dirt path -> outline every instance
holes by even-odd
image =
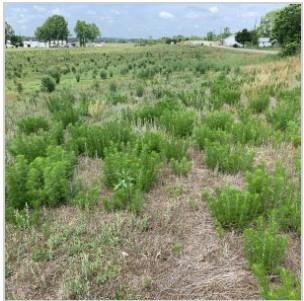
[[[273,50],[267,50],[253,49],[241,48],[237,48],[222,46],[212,46],[212,47],[221,49],[225,49],[233,51],[245,52],[259,54],[272,54],[274,55],[279,53],[279,51]]]
[[[201,200],[201,191],[205,188],[224,184],[226,182],[241,186],[239,177],[230,177],[224,178],[216,175],[208,169],[204,169],[200,160],[200,155],[194,157],[194,165],[192,170],[187,177],[182,180],[184,190],[183,197],[185,202],[190,199],[199,203],[199,209],[194,211],[186,207],[179,209],[180,215],[177,217],[178,223],[184,225],[182,242],[184,247],[181,255],[164,273],[158,276],[156,293],[151,297],[159,299],[258,299],[259,295],[257,285],[252,275],[248,269],[242,253],[242,242],[240,236],[232,232],[226,233],[221,239],[216,231],[213,218],[209,215],[207,204]]]

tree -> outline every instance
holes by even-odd
[[[6,45],[8,40],[11,40],[11,37],[15,34],[13,29],[11,25],[6,22],[5,23],[5,45]]]
[[[231,33],[229,27],[225,27],[223,32],[222,37],[224,39],[231,35]]]
[[[21,47],[23,47],[23,40],[22,36],[14,35],[12,35],[10,41],[11,39],[11,44],[15,46],[16,48]]]
[[[88,24],[84,21],[82,21],[78,20],[77,22],[74,30],[79,41],[81,47],[85,47],[87,42],[90,41],[95,41],[100,35],[100,31],[98,27],[94,23],[90,24]]]
[[[257,29],[258,36],[265,37],[271,38],[276,16],[277,16],[280,10],[275,10],[268,13],[263,17],[261,19],[260,24]]]
[[[250,42],[251,40],[251,36],[250,32],[246,29],[241,30],[243,31],[237,32],[237,33],[235,37],[236,41],[244,45],[245,45],[246,42]]]
[[[54,16],[49,17],[42,26],[38,27],[35,32],[35,37],[39,40],[41,40],[47,42],[56,41],[57,45],[59,41],[67,41],[67,40],[69,33],[68,28],[68,24],[63,16],[57,15],[52,15]]]
[[[291,4],[286,7],[278,12],[274,22],[273,34],[273,38],[274,38],[279,42],[283,49],[283,52],[288,50],[286,54],[292,54],[299,50],[300,50],[301,40],[301,4]]]
[[[209,41],[213,41],[215,38],[215,34],[211,31],[207,33],[207,40]]]

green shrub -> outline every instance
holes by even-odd
[[[104,164],[104,169],[105,181],[108,186],[117,189],[124,185],[124,183],[128,183],[128,186],[133,185],[136,189],[140,189],[142,191],[149,191],[157,175],[160,165],[160,156],[153,152],[149,152],[144,149],[138,154],[136,149],[129,146],[122,151],[120,151],[112,147],[107,149]]]
[[[171,138],[167,138],[167,139],[166,143],[163,144],[162,149],[162,155],[169,161],[172,159],[180,161],[181,160],[185,157],[186,157],[186,154],[188,146],[186,141],[182,139]]]
[[[191,169],[192,165],[191,161],[190,161],[185,157],[183,157],[180,161],[173,159],[171,161],[171,168],[174,174],[179,175],[187,175],[188,173]]]
[[[6,187],[5,191],[6,199],[6,207],[10,208],[16,208],[21,209],[25,206],[26,200],[25,194],[26,190],[26,181],[28,173],[28,162],[23,155],[16,156],[15,163],[11,166],[7,167],[6,174],[6,182],[5,180]]]
[[[270,95],[267,93],[258,93],[258,94],[254,96],[250,99],[249,108],[255,113],[261,113],[268,107],[270,100]]]
[[[59,70],[58,69],[54,67],[55,68],[50,68],[47,73],[48,73],[48,75],[52,77],[55,81],[57,85],[58,84],[60,83],[60,79],[61,75]]]
[[[277,96],[278,102],[276,106],[272,111],[268,112],[266,116],[268,121],[273,125],[275,129],[279,129],[280,130],[285,131],[287,127],[289,122],[292,121],[299,120],[300,112],[300,88],[296,88],[292,90],[283,91]]]
[[[105,70],[101,70],[100,73],[100,78],[102,79],[106,79],[107,77],[107,72]]]
[[[119,103],[125,103],[127,100],[127,95],[123,94],[119,92],[111,92],[107,94],[107,101],[114,105],[118,104]]]
[[[282,267],[278,268],[278,274],[280,283],[273,288],[271,288],[271,283],[264,268],[262,264],[253,264],[252,269],[256,277],[257,277],[261,292],[262,297],[267,300],[301,300],[301,287],[300,282],[295,275],[290,272]]]
[[[206,197],[208,204],[212,214],[221,225],[224,228],[233,228],[238,230],[242,230],[251,224],[261,211],[261,205],[256,195],[252,195],[247,192],[242,192],[232,187],[225,187],[216,189],[214,194],[212,195],[205,194],[204,197]]]
[[[233,137],[233,143],[249,144],[256,145],[260,145],[268,139],[271,134],[271,131],[263,121],[258,118],[253,117],[247,114],[245,114],[240,116],[240,121],[233,124],[230,131]]]
[[[142,85],[138,85],[136,88],[136,91],[135,92],[137,97],[142,97],[144,93],[144,87]]]
[[[113,121],[107,123],[103,125],[103,127],[83,125],[77,126],[69,126],[69,132],[70,136],[67,143],[69,148],[75,151],[76,154],[85,154],[91,157],[99,156],[103,158],[104,154],[105,148],[110,146],[111,144],[115,144],[119,147],[123,146],[128,142],[134,139],[134,136],[130,127],[126,122],[121,122]]]
[[[205,148],[205,162],[208,167],[213,169],[218,168],[218,170],[225,173],[229,173],[234,174],[240,171],[244,171],[251,168],[254,154],[244,146],[240,145],[226,144],[222,144],[218,142],[209,143],[208,141]]]
[[[222,144],[228,144],[231,140],[232,142],[232,135],[228,132],[224,131],[220,129],[213,129],[208,126],[203,124],[203,125],[199,127],[194,130],[194,137],[196,142],[201,150],[205,149],[206,145],[207,144],[211,142],[218,142]]]
[[[268,224],[261,218],[259,218],[256,229],[251,228],[244,231],[244,235],[245,241],[244,243],[245,253],[250,265],[257,264],[261,264],[264,268],[267,273],[271,273],[275,271],[279,266],[284,258],[285,251],[287,243],[287,239],[285,236],[278,234],[278,225],[272,218]]]
[[[76,73],[75,78],[77,83],[81,82],[80,81],[80,73]]]
[[[74,96],[69,92],[64,92],[59,95],[52,97],[48,99],[47,104],[49,110],[52,114],[54,119],[57,121],[63,122],[62,123],[65,129],[69,123],[73,124],[80,120],[81,114],[81,110],[78,108],[74,107],[75,100]]]
[[[29,116],[22,119],[18,122],[17,121],[17,125],[20,131],[23,133],[28,135],[28,134],[37,132],[39,129],[48,130],[49,128],[48,121],[43,117],[33,117]]]
[[[109,91],[113,93],[113,92],[117,92],[117,90],[118,88],[116,83],[115,82],[111,82],[109,86]]]
[[[241,94],[239,84],[228,79],[227,80],[226,76],[223,78],[219,78],[212,83],[211,84],[211,95],[212,99],[211,104],[210,102],[212,108],[217,109],[221,108],[224,103],[226,103],[230,105],[234,105],[239,103]]]
[[[207,126],[211,129],[229,131],[234,123],[234,119],[231,113],[223,111],[215,111],[208,113],[203,119],[203,124]]]
[[[179,137],[183,137],[190,136],[192,133],[193,128],[195,119],[195,113],[191,111],[171,111],[167,110],[162,113],[160,120],[160,124],[164,126],[166,130],[173,134],[174,135]]]
[[[21,155],[16,157],[16,161],[15,164],[8,168],[7,175],[6,189],[7,205],[9,207],[21,209],[27,204],[31,207],[37,208],[43,205],[48,205],[53,206],[61,202],[65,202],[69,198],[71,191],[71,186],[70,181],[72,177],[74,168],[75,158],[73,153],[66,152],[61,146],[48,146],[46,157],[38,157],[30,163]]]
[[[8,149],[11,154],[15,156],[22,155],[29,161],[33,161],[37,157],[42,157],[46,155],[46,151],[48,146],[52,144],[56,144],[54,140],[50,137],[48,132],[43,132],[41,133],[33,133],[29,135],[21,135],[14,138],[10,141],[9,140]]]
[[[253,171],[247,173],[246,179],[247,183],[247,190],[252,194],[257,194],[263,206],[263,212],[268,213],[271,209],[276,208],[280,208],[285,206],[292,207],[291,203],[295,203],[298,197],[296,194],[296,189],[293,184],[289,182],[283,167],[277,164],[273,175],[267,173],[264,166],[260,166],[256,167]]]
[[[53,78],[49,76],[46,76],[41,79],[41,90],[47,92],[53,92],[55,90],[56,84],[56,83]]]

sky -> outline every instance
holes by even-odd
[[[63,4],[57,3],[50,4],[34,3],[6,3],[4,6],[4,13],[5,19],[13,28],[16,34],[27,36],[34,36],[35,29],[45,21],[47,17],[56,14],[64,16],[67,20],[71,36],[74,36],[74,28],[77,20],[84,20],[90,23],[95,23],[100,29],[103,37],[136,38],[147,38],[151,37],[156,38],[181,34],[187,36],[195,35],[202,36],[211,31],[218,33],[222,32],[224,27],[228,26],[233,33],[244,28],[252,29],[267,12],[286,6],[288,4],[280,3],[256,4],[236,3],[234,4],[222,3],[171,4],[151,3],[117,4],[111,3],[107,4],[95,3],[67,3]]]

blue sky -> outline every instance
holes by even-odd
[[[70,31],[74,36],[73,31],[75,24],[78,19],[96,23],[101,30],[103,37],[141,38],[169,36],[180,34],[188,36],[191,35],[204,35],[209,31],[214,31],[218,33],[227,26],[234,32],[244,28],[253,28],[255,23],[259,23],[261,17],[271,10],[287,6],[283,3],[256,4],[243,4],[239,3],[231,4],[226,3],[178,4],[151,4],[153,3],[131,4],[69,3],[61,4],[57,3],[49,4],[33,3],[29,4],[21,3],[5,3],[4,8],[5,20],[12,25],[17,34],[29,36],[33,36],[35,29],[45,21],[47,17],[56,14],[63,15],[68,22]]]

